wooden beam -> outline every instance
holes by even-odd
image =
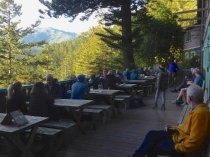
[[[183,14],[187,13],[196,12],[203,11],[210,10],[210,8],[199,8],[201,9],[188,10],[174,13],[174,15]]]
[[[182,19],[178,19],[179,22],[184,21],[189,21],[198,20],[205,19],[207,17],[203,17],[201,18],[196,17],[194,18],[190,18]]]

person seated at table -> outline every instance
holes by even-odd
[[[117,78],[115,76],[113,70],[109,70],[107,74],[107,89],[112,89],[112,90],[116,89]]]
[[[167,155],[183,157],[187,155],[198,153],[203,149],[206,142],[209,138],[210,126],[210,113],[209,109],[207,105],[203,103],[203,99],[204,93],[201,87],[197,85],[193,84],[187,88],[187,100],[188,104],[192,106],[192,110],[187,116],[185,120],[182,124],[176,126],[176,125],[172,126],[168,125],[166,126],[166,130],[152,130],[147,133],[142,143],[138,149],[133,153],[132,157],[142,157],[146,156],[153,157],[157,157],[157,155]]]
[[[195,76],[194,81],[187,81],[187,84],[188,86],[192,84],[195,84],[201,87],[203,82],[203,80],[200,74],[199,75],[199,71],[196,67],[194,70],[193,68],[192,74]],[[176,99],[174,103],[179,106],[182,106],[186,104],[186,88],[182,88],[179,93],[177,98]]]
[[[123,81],[123,75],[119,70],[115,70],[115,75],[117,82],[117,84],[121,84]]]
[[[17,110],[19,110],[24,114],[28,113],[27,112],[26,101],[26,95],[23,93],[22,88],[22,84],[19,82],[15,82],[15,83],[9,86],[7,96],[7,112],[11,112]]]
[[[139,78],[138,71],[134,69],[131,71],[130,78],[132,80],[138,80]]]
[[[146,76],[150,76],[151,75],[150,70],[146,67],[144,67],[144,75]]]
[[[77,80],[78,81],[74,83],[71,88],[71,99],[85,99],[87,95],[88,91],[88,86],[85,81],[86,80],[85,75],[81,74],[79,76],[78,74]]]
[[[46,91],[44,85],[44,83],[40,82],[36,82],[33,86],[30,93],[29,102],[29,114],[34,116],[38,116],[49,117],[54,118],[56,115],[54,111],[55,111],[53,107],[54,101],[54,100]]]
[[[45,88],[50,96],[55,99],[58,98],[62,98],[62,93],[61,86],[58,84],[57,79],[53,78],[53,75],[51,74],[47,74],[46,79],[47,83],[45,84]]]
[[[90,80],[89,78],[88,83],[89,87],[92,87],[94,89],[98,89],[99,82],[99,78],[95,76],[97,75],[93,74],[90,76]]]
[[[107,89],[108,88],[107,77],[107,70],[103,70],[103,73],[100,75],[99,80],[99,85],[101,89],[101,85],[103,89]]]
[[[127,67],[126,69],[123,73],[124,79],[126,80],[130,80],[130,73],[131,73],[129,69]]]

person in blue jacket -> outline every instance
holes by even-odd
[[[85,99],[86,97],[86,95],[88,91],[88,86],[85,82],[86,78],[85,79],[85,75],[82,74],[78,75],[77,80],[75,83],[74,82],[71,88],[71,99]]]
[[[175,60],[174,60],[170,63],[169,67],[168,72],[169,70],[169,84],[172,86],[175,84],[176,74],[179,68],[178,65],[177,65]]]

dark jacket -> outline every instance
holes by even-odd
[[[62,90],[60,84],[56,83],[54,83],[50,85],[49,84],[45,84],[45,88],[50,96],[55,99],[58,98],[62,98]]]
[[[168,87],[168,74],[166,70],[164,69],[160,69],[160,72],[158,73],[157,80],[157,89],[164,90],[166,90]]]
[[[34,93],[30,95],[29,102],[29,114],[35,116],[52,117],[53,117],[53,105],[54,101],[53,98],[46,93],[44,92],[40,93]]]
[[[110,89],[116,89],[117,77],[116,79],[115,75],[107,75],[107,88]]]
[[[11,112],[16,110],[20,110],[23,114],[26,114],[27,112],[26,101],[26,97],[24,93],[20,91],[17,91],[13,93],[10,99],[7,99],[7,112]]]

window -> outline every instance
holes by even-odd
[[[192,41],[191,40],[191,31],[186,31],[185,34],[184,39],[185,43],[188,42]]]

